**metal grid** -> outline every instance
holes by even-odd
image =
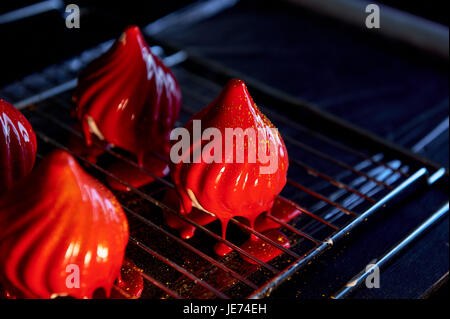
[[[70,117],[71,95],[67,90],[76,83],[72,78],[66,81],[67,73],[76,74],[81,67],[92,58],[104,51],[104,46],[73,68],[75,59],[55,68],[64,75],[52,78],[43,73],[37,78],[48,82],[55,94],[44,94],[37,98],[26,99],[22,110],[34,128],[38,139],[38,159],[54,148],[63,148],[74,155],[92,175],[103,181],[107,176],[129,187],[129,192],[114,191],[129,219],[130,227],[130,237],[127,254],[139,267],[145,280],[144,298],[256,298],[265,296],[283,280],[331,246],[378,209],[385,205],[402,191],[427,176],[427,168],[413,161],[406,163],[382,153],[370,144],[365,149],[310,128],[306,123],[290,119],[277,110],[276,105],[266,105],[265,101],[255,101],[279,130],[285,140],[290,159],[288,182],[281,195],[296,203],[302,214],[288,223],[266,214],[273,221],[279,224],[281,230],[290,240],[290,249],[286,248],[260,233],[250,228],[238,218],[233,218],[225,241],[220,235],[220,229],[216,222],[206,226],[202,226],[166,206],[161,200],[164,192],[174,187],[169,178],[156,178],[155,182],[138,190],[107,171],[111,161],[123,161],[147,174],[153,175],[128,158],[121,150],[105,149],[106,154],[96,165],[72,152],[67,146],[68,137],[84,138],[79,132],[73,129],[74,119]],[[182,88],[183,104],[178,125],[182,125],[196,112],[208,104],[221,91],[222,85],[204,75],[194,73],[182,63],[171,66]],[[281,255],[269,262],[261,261],[240,248],[239,244],[251,234],[283,251]],[[176,232],[164,223],[162,211],[175,215],[197,229],[194,237],[188,240],[181,239]],[[234,250],[224,257],[217,257],[212,250],[212,245],[218,240]],[[26,91],[37,90],[25,80],[18,84]],[[239,254],[253,260],[255,264],[245,262]],[[436,181],[436,174],[442,176],[442,170],[433,175]]]

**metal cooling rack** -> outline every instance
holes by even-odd
[[[378,210],[395,200],[401,193],[417,184],[426,188],[438,181],[449,181],[446,170],[318,110],[312,106],[286,96],[253,80],[207,61],[151,40],[158,45],[151,47],[173,70],[182,88],[183,106],[177,125],[184,125],[191,116],[213,100],[230,77],[240,77],[246,81],[256,103],[280,131],[287,146],[290,162],[287,185],[280,195],[296,203],[302,214],[288,223],[266,214],[273,221],[279,224],[281,230],[289,239],[291,248],[286,248],[260,233],[250,228],[238,218],[233,218],[226,240],[222,239],[217,222],[202,227],[161,202],[164,192],[173,187],[171,179],[155,177],[156,181],[138,190],[107,171],[111,161],[123,161],[151,175],[117,149],[105,149],[106,154],[96,165],[72,152],[67,146],[69,137],[83,139],[82,135],[73,129],[74,119],[70,117],[71,101],[71,90],[76,84],[76,76],[83,66],[106,50],[111,42],[105,43],[61,64],[52,66],[40,73],[28,77],[1,90],[0,95],[12,102],[27,116],[38,137],[38,159],[53,149],[62,148],[73,154],[93,176],[104,182],[107,176],[127,186],[130,192],[114,191],[129,219],[130,237],[126,255],[140,267],[145,283],[143,298],[260,298],[266,296],[283,281],[331,247]],[[269,262],[263,262],[239,248],[239,244],[251,234],[283,251],[281,255]],[[188,240],[181,239],[176,232],[164,223],[162,211],[176,216],[197,228],[196,235]],[[217,257],[211,247],[218,240],[234,250],[224,257]],[[240,253],[255,262],[250,264],[241,258]]]

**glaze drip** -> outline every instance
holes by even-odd
[[[70,296],[77,298],[92,298],[95,291],[101,287],[109,296],[113,283],[119,274],[128,240],[128,223],[120,204],[111,192],[103,185],[84,171],[70,154],[61,150],[56,150],[45,157],[35,170],[16,184],[10,191],[0,197],[0,281],[6,290],[21,298],[52,298]]]
[[[81,123],[81,130],[84,135],[87,148],[77,148],[92,155],[89,160],[95,160],[97,153],[91,149],[94,139],[105,143],[112,147],[118,147],[130,153],[129,159],[136,162],[158,176],[165,176],[168,172],[167,166],[155,159],[154,154],[167,158],[170,148],[169,135],[178,117],[181,104],[181,91],[173,73],[151,51],[137,26],[132,26],[127,28],[122,35],[107,52],[92,62],[81,72],[73,98],[76,107],[73,113]],[[110,168],[128,183],[136,188],[153,181],[147,174],[140,171],[127,164],[117,163]],[[109,180],[111,187],[126,190],[123,186]]]
[[[189,152],[182,153],[182,160],[178,163],[171,162],[171,174],[181,201],[180,210],[181,214],[189,214],[195,208],[214,215],[221,221],[223,238],[225,238],[228,222],[232,217],[239,216],[247,219],[250,227],[254,227],[255,220],[262,212],[270,210],[276,197],[285,185],[288,166],[287,150],[281,137],[270,121],[264,116],[253,101],[244,83],[236,79],[230,81],[215,100],[209,105],[193,116],[185,127],[193,138],[190,145]],[[214,129],[220,132],[221,136],[226,136],[228,130],[233,129],[239,137],[243,137],[243,143],[237,144],[238,138],[233,138],[233,148],[227,148],[224,142],[219,146],[221,161],[209,161],[207,156],[198,156],[210,141],[205,138],[204,132],[209,129]],[[276,154],[277,166],[273,172],[265,174],[260,172],[267,165],[262,162],[261,153],[256,152],[256,161],[250,161],[252,148],[255,144],[267,154]],[[247,129],[252,129],[264,137],[261,144],[259,139],[254,141],[250,135],[243,136]],[[201,129],[203,133],[196,139],[195,134],[197,121],[201,121]],[[224,254],[230,250],[220,243],[217,247],[218,254]]]

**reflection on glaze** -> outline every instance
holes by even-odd
[[[120,271],[128,238],[128,223],[119,203],[111,192],[101,183],[84,172],[72,156],[65,151],[57,150],[48,155],[32,173],[19,182],[7,193],[0,197],[0,280],[7,290],[15,296],[23,298],[46,298],[62,296],[69,296],[77,298],[91,298],[96,289],[101,288],[109,295],[111,288]],[[67,276],[75,273],[78,266],[80,277],[79,286],[66,284]]]
[[[181,94],[177,81],[172,73],[150,50],[137,26],[133,26],[126,29],[118,41],[103,55],[89,64],[81,73],[74,97],[77,106],[74,113],[80,121],[87,145],[90,146],[94,137],[121,148],[135,155],[140,165],[145,165],[145,159],[150,152],[167,156],[169,149],[169,134],[178,117],[181,103]]]
[[[4,100],[0,99],[0,194],[12,187],[15,182],[29,173],[33,168],[36,156],[36,138],[31,126],[24,116],[10,104]]]
[[[248,128],[267,132],[267,138],[273,138],[270,144],[277,148],[278,160],[278,168],[271,174],[260,174],[261,164],[258,159],[255,163],[230,161],[224,158],[236,157],[236,154],[227,154],[224,146],[222,150],[222,163],[205,163],[202,158],[201,163],[187,163],[171,164],[172,176],[182,203],[180,212],[187,214],[191,212],[193,206],[200,208],[215,215],[222,222],[222,233],[225,237],[227,223],[232,216],[240,216],[246,218],[252,228],[257,216],[265,211],[269,211],[273,204],[276,197],[285,185],[288,166],[287,152],[283,141],[278,132],[273,136],[273,125],[259,110],[249,94],[244,83],[239,80],[231,80],[211,104],[192,117],[186,128],[193,137],[193,120],[201,120],[202,129],[217,128],[225,136],[225,128],[240,128],[244,131]],[[197,147],[201,147],[206,141],[195,140],[191,145],[189,152],[195,154]],[[243,153],[248,154],[248,141],[244,146]]]

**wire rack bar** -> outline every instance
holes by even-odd
[[[351,166],[324,153],[313,148],[299,141],[288,136],[283,136],[284,140],[289,143],[305,150],[314,155],[330,162],[345,169],[363,177],[374,182],[375,183],[389,190],[393,188],[385,184],[370,176],[366,173],[358,170]]]
[[[296,230],[295,233],[311,240],[315,241],[316,245],[318,241],[314,240],[310,236],[303,234],[299,232],[293,227],[276,219],[277,218],[273,218],[273,220],[279,222],[280,225],[285,227],[290,230]],[[64,146],[62,145],[57,145],[60,144],[42,133],[38,132],[37,133],[37,134],[40,138],[45,140],[48,142],[53,142],[54,146],[59,147]],[[260,235],[260,236],[264,241],[264,235],[262,235],[249,228],[249,227],[237,221],[234,221],[236,224],[242,227],[251,233],[255,235]],[[193,280],[195,281],[196,276],[191,273],[185,269],[178,265],[178,267],[180,267],[184,270],[182,270],[178,268],[173,264],[169,263],[171,267],[172,266],[175,266],[176,269],[181,271],[184,274],[190,274],[185,276],[191,279],[194,278]],[[58,125],[63,124],[62,127],[66,129],[69,129],[70,127],[62,123],[60,123],[60,121],[55,118],[51,116],[46,116],[46,114],[43,116],[49,120],[51,120],[55,123],[60,124]],[[209,289],[210,284],[205,284],[205,288],[210,290],[218,296],[222,298],[226,298],[228,296],[222,296],[220,292]],[[298,256],[298,255],[294,253],[290,253],[291,251],[281,246],[283,251],[301,260],[302,258]],[[165,256],[159,256],[162,257],[160,259],[164,262],[168,260]],[[142,247],[142,245],[139,246],[150,253],[146,248],[149,248],[147,247]],[[160,207],[162,203],[153,203]],[[201,227],[197,227],[201,225],[195,225],[195,223],[192,225],[199,228],[203,228]],[[73,129],[69,130],[71,133],[75,133]],[[112,155],[116,155],[115,152],[111,151]],[[82,138],[82,136],[78,134],[76,135],[80,138]],[[309,214],[315,217],[318,217],[311,213]],[[236,248],[237,251],[239,247],[233,247],[231,248]],[[227,240],[224,240],[225,244],[227,244]],[[175,296],[176,295],[170,294],[171,296]],[[324,220],[318,219],[322,222]],[[179,240],[183,243],[185,241]],[[260,289],[255,290],[259,292]],[[39,112],[40,115],[41,114],[43,112]],[[189,222],[191,221],[187,220],[185,221]],[[333,227],[331,224],[327,224],[329,225]],[[268,241],[270,244],[270,238]],[[256,287],[252,286],[250,287],[254,288]],[[239,276],[237,279],[240,280]],[[132,162],[132,164],[137,164]],[[220,237],[216,239],[219,239],[220,241]],[[161,228],[159,227],[155,225],[156,227]],[[168,289],[166,286],[166,290]],[[92,163],[87,162],[90,164]],[[267,266],[271,267],[270,265]],[[120,179],[119,182],[121,182]],[[77,154],[72,154],[75,155]],[[172,186],[174,185],[169,185]]]
[[[252,260],[274,273],[279,273],[279,270],[268,264],[258,259],[244,250],[204,227],[194,222],[162,203],[142,192],[131,185],[120,179],[106,170],[95,164],[90,162],[72,151],[63,145],[39,131],[35,131],[36,135],[47,143],[51,144],[56,147],[64,150],[68,152],[75,157],[81,160],[85,163],[95,168],[102,173],[114,179],[127,187],[132,191],[146,200],[158,207],[176,216],[186,222],[199,229],[200,229],[216,239]]]
[[[309,262],[323,253],[327,249],[343,238],[345,236],[349,234],[352,229],[353,229],[380,208],[385,205],[402,192],[426,176],[428,172],[426,168],[421,168],[409,177],[398,186],[386,195],[375,204],[368,209],[343,228],[330,237],[310,253],[299,259],[294,263],[290,265],[275,278],[251,294],[248,298],[253,299],[261,298],[268,294],[273,288],[291,276],[296,271],[305,266]]]
[[[176,299],[181,299],[181,297],[174,291],[170,289],[156,279],[142,271],[140,271],[140,275],[146,280],[166,293],[172,297]],[[122,289],[115,285],[112,287],[128,298],[130,297],[130,295]],[[38,153],[36,155],[38,159],[43,159],[44,157],[42,154]],[[129,209],[122,205],[123,208],[128,210]]]
[[[178,299],[182,299],[182,297],[174,291],[170,289],[169,288],[158,281],[144,272],[142,272],[141,275],[143,278],[152,284],[160,289],[173,298]]]
[[[37,130],[36,135],[45,142],[55,147],[64,149],[83,162],[127,187],[133,193],[164,211],[176,217],[255,262],[259,266],[269,271],[274,275],[262,285],[258,285],[219,261],[211,257],[197,248],[126,206],[121,204],[126,213],[145,225],[163,234],[183,247],[239,281],[254,290],[249,297],[254,298],[264,296],[270,289],[283,281],[292,273],[321,253],[377,209],[393,198],[401,191],[422,177],[427,171],[423,168],[411,175],[403,171],[401,167],[392,167],[392,162],[386,163],[377,158],[366,155],[360,151],[311,129],[263,106],[261,109],[271,118],[289,127],[305,133],[331,146],[363,159],[369,163],[389,170],[407,179],[396,187],[375,175],[361,170],[359,166],[352,166],[321,151],[303,143],[288,135],[283,134],[284,141],[291,146],[301,149],[342,169],[341,173],[358,175],[358,179],[377,185],[377,192],[384,191],[384,197],[377,202],[372,196],[376,193],[361,188],[353,182],[349,184],[339,181],[343,177],[333,177],[314,168],[298,159],[290,158],[290,163],[302,168],[310,175],[317,177],[338,188],[338,191],[354,197],[353,206],[349,206],[336,198],[330,198],[314,191],[301,184],[288,179],[289,184],[319,200],[319,203],[341,211],[334,217],[347,214],[355,218],[342,229],[334,224],[333,218],[323,218],[291,201],[302,212],[314,220],[308,223],[308,232],[303,231],[265,212],[265,216],[285,229],[291,232],[290,241],[299,236],[312,242],[316,246],[302,256],[292,250],[296,245],[287,248],[256,231],[239,220],[232,218],[230,221],[252,236],[256,236],[286,254],[295,258],[295,262],[281,270],[253,256],[228,240],[205,227],[200,225],[154,198],[152,194],[145,193],[122,180],[110,172],[78,155],[56,140]],[[130,243],[151,255],[220,298],[230,298],[205,280],[200,279],[201,275],[197,275],[130,236]],[[52,101],[70,111],[73,106],[58,95],[71,89],[77,80],[72,80],[61,86],[56,85],[57,90],[50,89],[47,93],[25,101],[24,108],[25,104],[36,103],[41,100]],[[113,157],[130,165],[151,176],[165,187],[174,188],[173,183],[152,173],[132,160],[101,143],[94,141],[94,147],[101,149]],[[211,93],[220,91],[222,87],[213,81],[204,78],[181,67],[177,67],[174,71],[199,84],[202,89],[209,88]],[[76,137],[84,140],[83,134],[54,116],[45,112],[39,106],[31,109],[34,114],[55,124]],[[145,280],[157,287],[173,298],[181,298],[179,294],[146,273],[141,273]],[[210,103],[208,95],[202,95],[186,86],[182,86],[183,95],[193,98],[206,105]],[[330,237],[323,242],[313,236],[319,228],[330,227],[332,231]],[[372,206],[360,214],[353,212],[351,208],[365,200]],[[182,110],[191,115],[196,112],[192,106],[183,105]],[[151,154],[167,162],[160,154]]]
[[[288,183],[297,188],[331,205],[337,208],[347,214],[355,216],[359,215],[355,213],[344,207],[339,204],[338,204],[326,197],[317,193],[298,183],[288,179]]]
[[[284,139],[300,147],[303,147],[314,154],[324,158],[355,173],[363,176],[384,187],[391,189],[391,187],[369,176],[365,173],[355,169],[352,167],[342,162],[336,160],[327,155],[293,139],[288,136],[284,136]],[[326,180],[337,187],[342,187],[373,203],[374,200],[364,195],[341,182],[334,179],[318,171],[296,159],[291,159],[292,162],[299,166],[303,167],[308,173],[312,173]],[[123,156],[111,150],[107,149],[105,151],[115,156],[120,158],[131,165],[151,176],[155,179],[167,185],[168,182],[130,160]],[[57,96],[46,95],[45,98],[51,98],[70,111],[71,107],[68,103],[56,97]],[[193,115],[195,112],[192,108],[184,106],[183,109]],[[79,135],[80,133],[66,126],[65,128],[69,130],[73,133]],[[166,161],[168,161],[158,154],[150,154],[152,155]],[[46,114],[41,112],[43,116],[51,117]],[[59,121],[53,118],[53,122],[57,123]],[[368,159],[374,162],[378,162],[380,161],[375,161],[371,158]],[[38,100],[32,100],[32,102],[36,102]],[[387,167],[390,165],[384,165]],[[69,81],[70,83],[74,81]]]
[[[314,137],[338,148],[346,152],[354,155],[362,159],[370,161],[373,165],[378,166],[382,166],[395,172],[399,173],[405,177],[410,176],[404,172],[393,167],[387,163],[383,162],[384,161],[375,160],[371,157],[352,148],[347,146],[320,133],[307,128],[306,127],[283,116],[265,108],[264,107],[264,112],[268,114],[271,118],[275,118],[279,121],[289,125],[294,128],[305,132]]]
[[[303,166],[307,171],[317,175],[321,177],[333,185],[344,188],[373,203],[374,199],[371,198],[338,181],[303,163],[294,159],[290,159],[298,165]],[[129,164],[154,178],[167,186],[173,187],[173,185],[164,179],[159,177],[145,169],[145,168],[112,150],[106,148],[95,141],[92,142],[97,145],[95,146],[102,148],[106,152],[124,161]],[[78,132],[71,127],[63,123],[54,117],[43,112],[39,110],[38,112],[40,116],[44,117],[50,120],[54,123],[71,132],[79,137],[82,137],[82,133]],[[54,97],[55,101],[59,104],[70,110],[70,105],[59,99]],[[151,154],[157,157],[164,161],[168,161],[157,154]],[[335,203],[334,205],[340,205]],[[348,212],[346,212],[352,214],[354,213]],[[292,180],[291,182],[295,184]]]
[[[168,258],[160,254],[139,241],[131,236],[130,237],[130,242],[136,246],[142,249],[148,253],[176,270],[196,283],[200,284],[203,287],[209,291],[214,293],[217,296],[223,299],[230,299],[230,297],[219,291],[208,283],[198,277],[184,268],[180,266],[176,263],[172,261]]]
[[[270,214],[266,214],[265,216],[275,222],[281,225],[292,232],[313,242],[316,244],[320,244],[321,242],[313,237],[301,231],[289,224],[281,220]]]

